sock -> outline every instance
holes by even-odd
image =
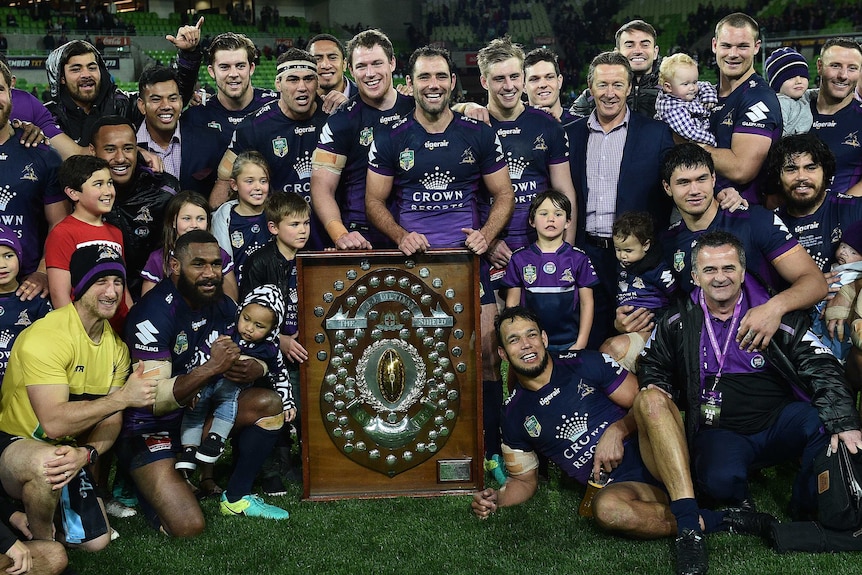
[[[267,430],[255,425],[251,425],[241,430],[235,438],[235,443],[240,447],[240,456],[236,461],[236,465],[228,482],[225,495],[228,501],[232,503],[251,493],[253,483],[262,465],[271,452],[278,438],[280,430]]]
[[[723,522],[724,512],[706,509],[701,509],[698,511],[704,523],[704,533],[711,533],[729,530],[729,526]]]
[[[685,498],[670,502],[670,510],[676,519],[678,534],[682,534],[683,530],[692,530],[697,532],[701,532],[699,521],[700,515],[696,500],[693,498]]]
[[[501,413],[503,401],[502,382],[498,380],[485,380],[482,382],[483,390],[483,419],[485,450],[485,459],[490,460],[494,454],[501,454],[501,436],[500,431]]]

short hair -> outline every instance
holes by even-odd
[[[271,222],[277,225],[285,218],[291,216],[310,216],[311,210],[309,203],[300,195],[292,191],[270,194],[264,205],[264,210],[266,221]]]
[[[626,238],[633,235],[642,245],[648,242],[655,243],[655,237],[654,222],[652,216],[647,212],[625,212],[615,219],[612,228],[612,237]]]
[[[372,49],[378,45],[383,49],[388,61],[394,60],[394,49],[390,40],[386,34],[377,29],[368,29],[357,34],[349,41],[346,48],[348,65],[352,67],[353,52],[358,48],[363,48]]]
[[[263,169],[267,177],[270,178],[270,168],[264,156],[260,153],[254,150],[251,150],[240,153],[236,158],[231,173],[230,178],[236,180],[239,176],[246,165],[251,164],[257,165]]]
[[[708,168],[711,174],[715,173],[714,163],[710,154],[702,148],[696,144],[690,143],[683,143],[675,146],[669,150],[662,161],[661,172],[661,177],[663,182],[670,183],[671,177],[674,171],[680,167],[689,168],[695,168],[700,166],[704,166]]]
[[[203,244],[208,244],[213,243],[218,245],[218,240],[208,231],[198,229],[189,231],[178,238],[175,244],[173,252],[173,257],[179,260],[180,256],[188,253],[190,245],[194,243]]]
[[[782,170],[787,161],[806,153],[810,155],[813,162],[821,167],[824,173],[824,182],[827,186],[831,181],[836,169],[836,162],[833,152],[818,136],[809,133],[786,136],[773,143],[769,151],[766,161],[766,175],[770,188],[775,192],[782,192],[781,176]]]
[[[114,114],[99,117],[91,126],[88,138],[92,143],[101,128],[107,126],[128,126],[135,135],[137,131],[133,123],[128,118]]]
[[[218,51],[231,51],[243,49],[247,52],[248,62],[251,64],[256,62],[259,56],[259,52],[252,40],[243,34],[231,32],[226,32],[217,35],[211,42],[206,55],[208,65],[214,65],[215,55]]]
[[[308,51],[295,47],[291,47],[279,56],[276,61],[277,65],[290,60],[306,60],[316,65],[314,58]]]
[[[443,58],[446,62],[451,76],[452,72],[453,74],[454,64],[449,51],[444,48],[441,48],[429,46],[425,46],[414,50],[409,59],[407,68],[408,74],[412,79],[414,75],[415,64],[419,58],[427,58],[438,57]]]
[[[666,82],[670,82],[680,68],[693,66],[697,70],[697,62],[687,54],[683,53],[677,53],[663,59],[659,68],[659,85],[664,84]]]
[[[12,79],[13,75],[7,63],[5,61],[0,63],[0,74],[6,82],[7,88],[12,89]]]
[[[479,51],[477,55],[477,63],[482,76],[487,76],[491,65],[513,58],[518,59],[522,71],[525,57],[522,46],[512,42],[512,38],[507,35],[501,38],[495,38]]]
[[[541,47],[532,50],[525,55],[523,65],[525,69],[534,65],[540,62],[548,62],[552,64],[558,77],[561,73],[557,54],[547,48]]]
[[[512,306],[504,309],[494,320],[494,327],[498,345],[503,346],[503,340],[501,334],[501,327],[505,321],[513,321],[516,319],[523,319],[535,323],[541,332],[543,330],[538,317],[531,309],[521,306]]]
[[[732,246],[737,253],[742,268],[746,269],[746,259],[744,247],[741,241],[734,235],[726,231],[710,231],[698,237],[692,249],[691,258],[692,271],[698,272],[697,259],[702,248],[706,247],[715,248],[727,245]]]
[[[637,19],[629,22],[620,27],[615,34],[615,46],[618,51],[620,47],[620,39],[622,34],[631,31],[641,31],[651,36],[655,44],[657,41],[657,33],[654,27],[650,24],[641,19]]]
[[[64,189],[69,188],[77,191],[81,191],[83,185],[95,172],[104,169],[109,171],[109,164],[105,159],[90,155],[73,155],[63,161],[58,171],[57,177],[59,185]]]
[[[755,42],[759,41],[760,37],[760,27],[756,20],[747,14],[739,12],[735,12],[728,15],[721,19],[716,25],[714,33],[715,38],[718,38],[721,28],[726,25],[735,28],[744,28],[746,27],[752,30]]]
[[[554,206],[564,211],[566,215],[566,220],[571,220],[572,210],[572,206],[571,202],[567,196],[560,191],[549,189],[544,192],[537,194],[535,198],[531,201],[528,218],[529,223],[534,223],[536,213],[540,205],[546,200],[550,200]]]
[[[334,43],[338,48],[342,56],[345,60],[346,58],[345,48],[341,41],[334,36],[330,34],[325,33],[321,33],[314,36],[308,41],[306,47],[306,51],[310,52],[313,44],[319,41],[330,41]]]
[[[596,67],[600,65],[620,66],[624,67],[627,73],[629,86],[633,85],[633,72],[630,64],[627,58],[618,52],[612,51],[603,52],[594,57],[590,64],[588,72],[588,86],[592,85]]]
[[[819,55],[821,59],[827,50],[832,47],[838,47],[857,51],[862,58],[862,46],[853,39],[845,37],[828,38],[821,48]]]
[[[145,89],[159,83],[172,81],[176,83],[179,94],[179,84],[176,72],[172,69],[168,67],[160,65],[153,65],[148,67],[140,75],[138,85],[138,98],[143,101]]]

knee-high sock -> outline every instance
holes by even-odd
[[[267,430],[255,425],[251,425],[241,430],[235,439],[240,451],[240,455],[236,462],[235,468],[228,482],[226,493],[227,498],[230,502],[234,502],[251,493],[253,483],[263,463],[275,445],[281,430]]]

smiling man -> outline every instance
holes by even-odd
[[[395,247],[390,238],[373,227],[366,216],[365,189],[369,150],[377,130],[385,130],[412,112],[415,105],[413,99],[396,91],[392,83],[392,74],[395,68],[394,48],[388,37],[380,31],[372,29],[358,33],[347,45],[348,65],[356,82],[358,93],[332,115],[324,128],[312,158],[311,192],[313,209],[337,250]]]
[[[761,76],[754,72],[754,60],[760,49],[759,26],[754,19],[744,13],[734,13],[725,17],[716,25],[712,48],[719,69],[718,104],[711,110],[710,129],[715,135],[718,146],[704,146],[713,158],[717,179],[717,190],[733,187],[750,203],[762,203],[763,191],[758,185],[770,146],[782,134],[782,120],[780,107],[776,94]]]
[[[862,69],[862,48],[859,43],[849,38],[834,38],[825,41],[817,62],[817,71],[820,78],[820,88],[816,101],[812,105],[813,121],[811,133],[815,134],[827,144],[835,156],[836,164],[835,174],[830,187],[832,192],[862,195],[862,156],[859,137],[862,130],[862,106],[853,97]]]
[[[627,59],[633,75],[632,89],[627,98],[630,110],[651,119],[655,117],[655,104],[659,90],[658,76],[660,63],[659,48],[656,42],[657,34],[653,26],[642,20],[633,20],[620,27],[615,36],[615,50]],[[595,99],[587,88],[571,106],[570,111],[575,117],[587,117],[595,106]]]
[[[585,251],[592,262],[601,284],[595,288],[596,321],[591,334],[589,348],[595,349],[611,333],[617,282],[616,260],[612,238],[612,225],[617,216],[628,211],[650,212],[657,230],[668,225],[672,204],[662,192],[660,174],[661,161],[667,151],[673,147],[673,139],[668,125],[632,112],[626,102],[632,88],[633,74],[628,58],[620,52],[606,52],[596,56],[590,64],[587,83],[597,106],[588,116],[568,125],[566,129],[571,147],[570,161],[572,180],[577,191],[576,245]]]
[[[546,48],[537,48],[527,53],[524,58],[525,90],[530,105],[544,110],[548,112],[564,125],[578,119],[568,110],[563,108],[560,99],[560,94],[563,84],[563,77],[560,71],[557,54]]]
[[[356,86],[345,74],[347,67],[347,59],[344,47],[337,38],[329,34],[318,34],[310,39],[306,48],[316,61],[319,80],[317,91],[323,103],[322,109],[327,113],[332,113],[341,103],[354,95],[356,91]]]
[[[110,212],[104,216],[105,221],[119,228],[122,233],[126,262],[129,274],[127,286],[135,302],[140,297],[142,281],[140,274],[152,252],[161,246],[164,214],[167,203],[180,189],[178,179],[166,172],[155,172],[148,168],[139,157],[134,128],[130,121],[120,116],[104,116],[95,123],[91,139],[90,150],[94,155],[107,161],[114,186],[116,197]]]
[[[144,70],[139,80],[139,89],[137,101],[138,110],[144,115],[144,121],[137,132],[138,144],[143,148],[158,155],[164,163],[164,171],[178,179],[180,175],[182,155],[182,136],[178,123],[183,105],[175,72],[163,66],[153,66]]]

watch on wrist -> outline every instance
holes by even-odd
[[[99,454],[96,448],[91,445],[86,444],[81,446],[88,450],[87,463],[89,465],[95,464],[98,460]]]

